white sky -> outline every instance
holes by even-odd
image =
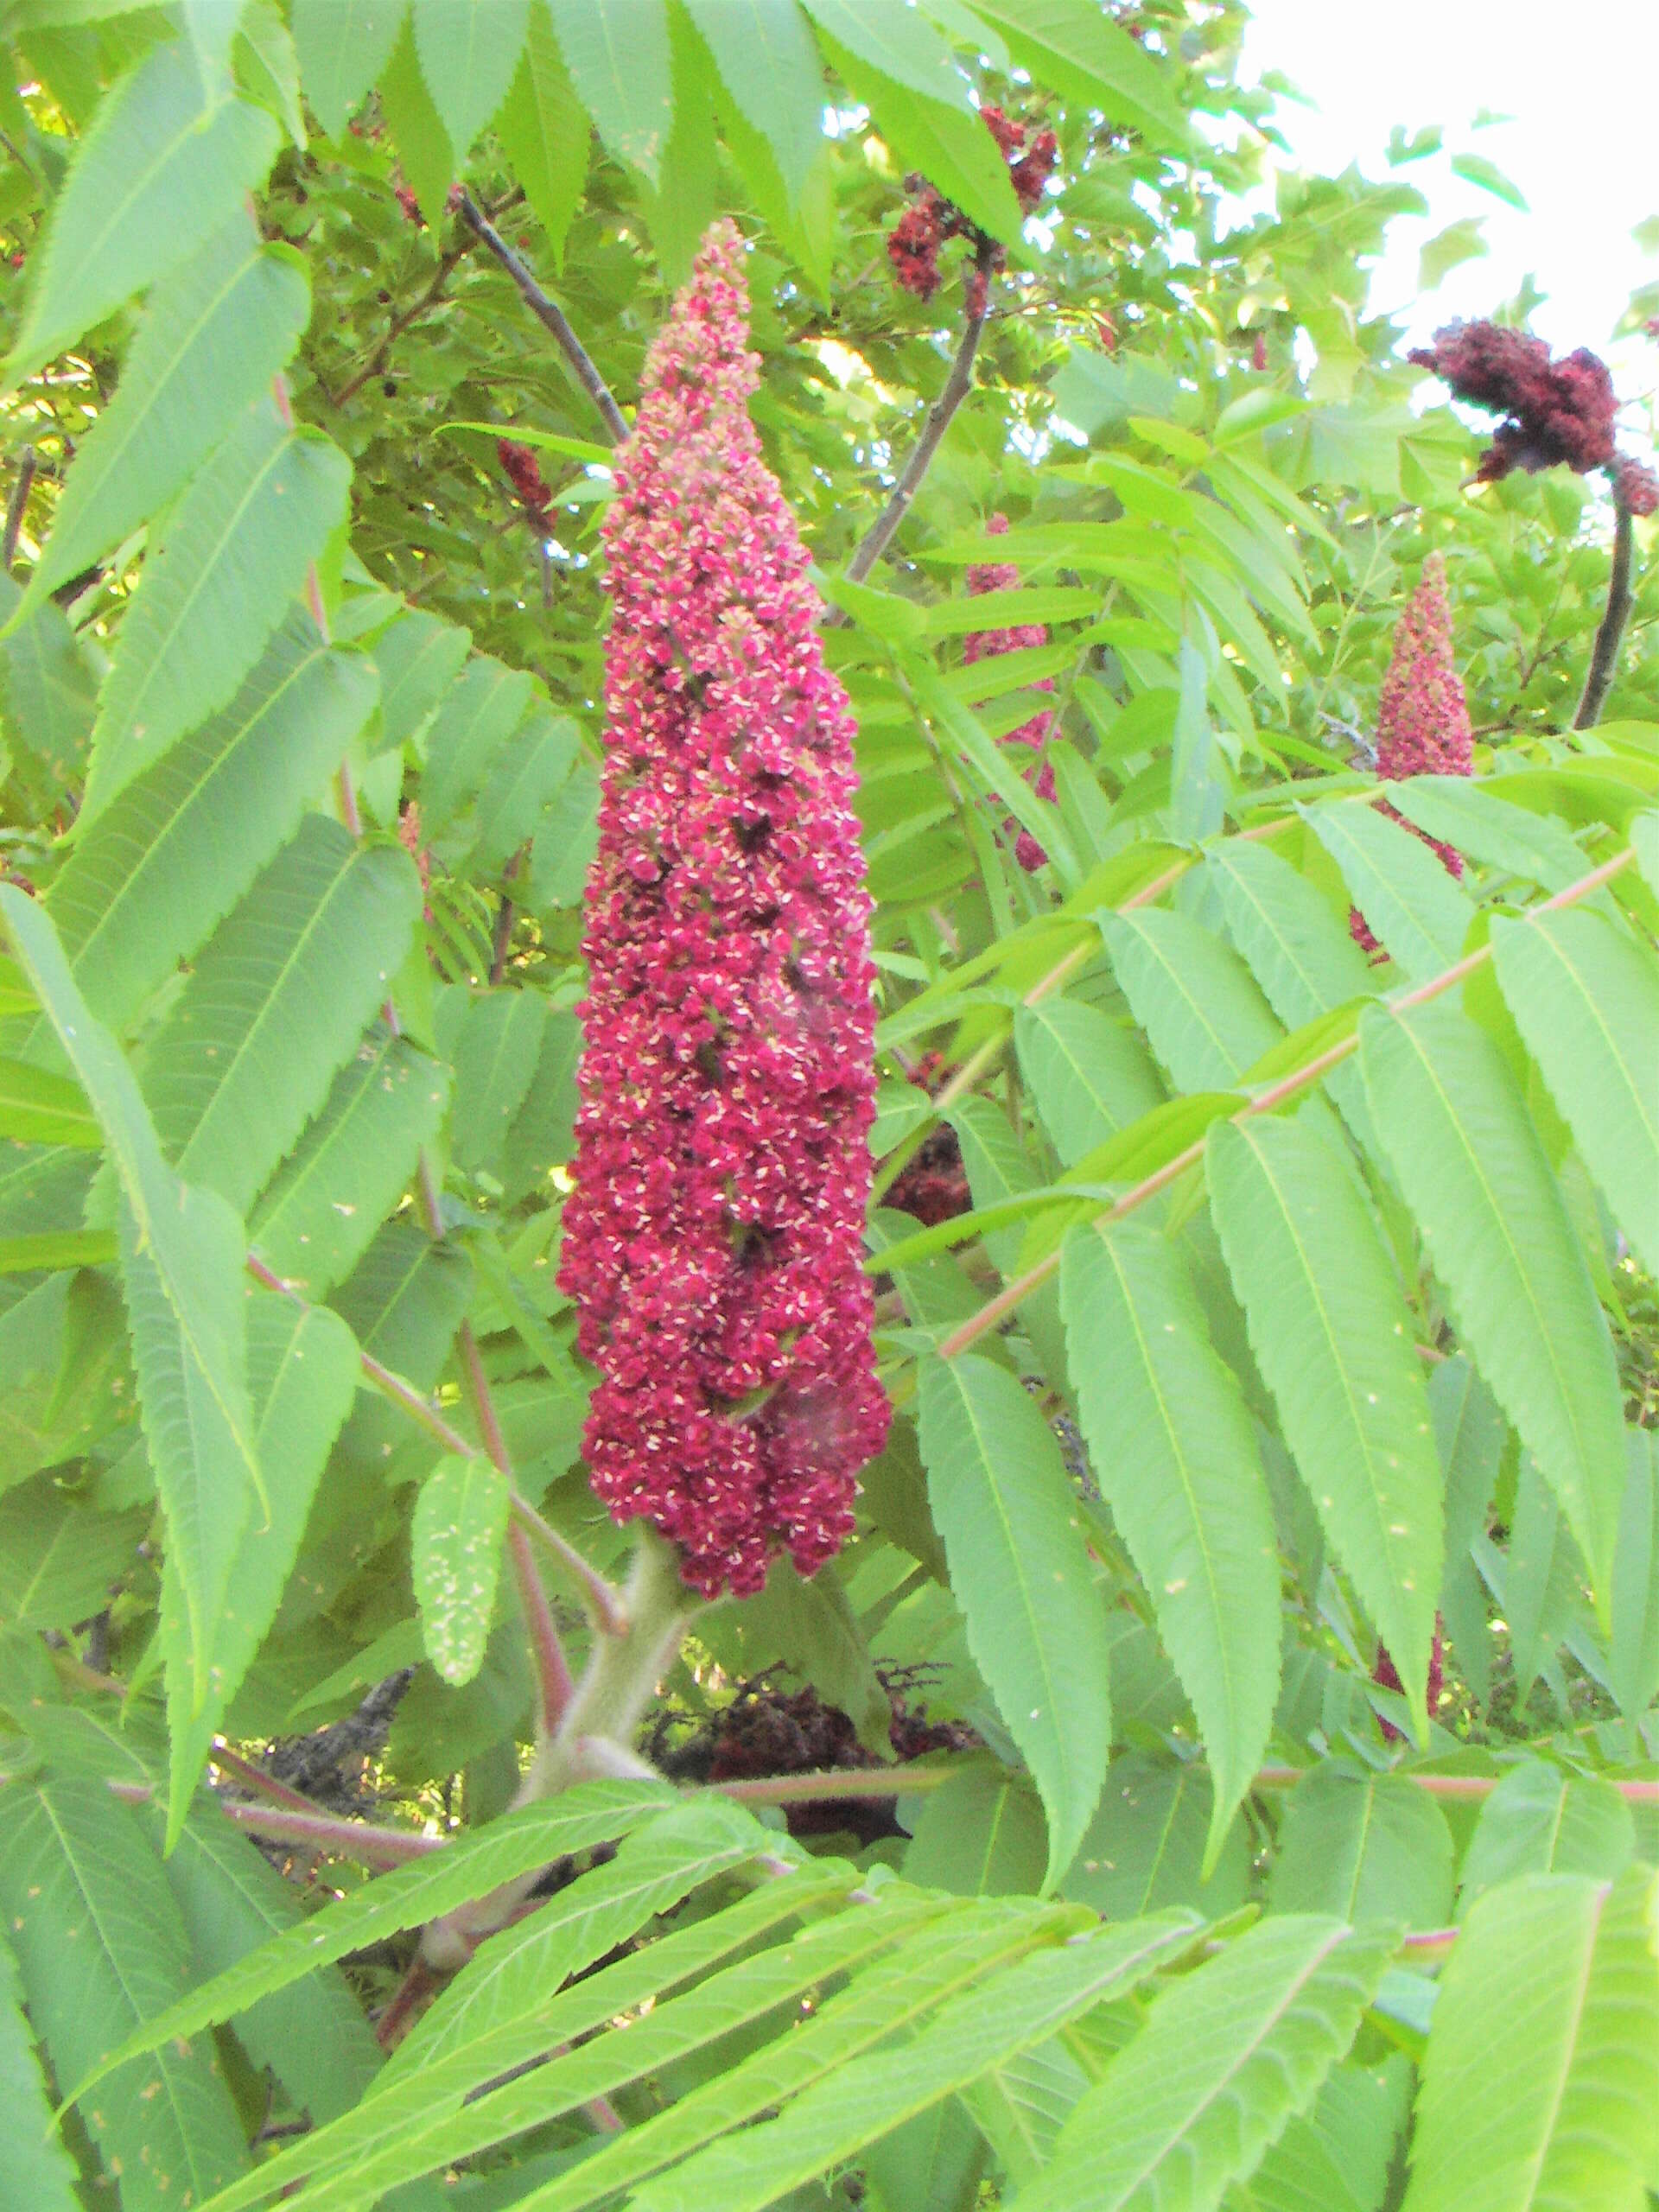
[[[1255,0],[1242,78],[1279,69],[1313,102],[1315,112],[1281,101],[1278,118],[1303,168],[1332,175],[1356,160],[1368,178],[1390,175],[1384,156],[1391,126],[1444,125],[1445,151],[1391,174],[1415,185],[1431,204],[1429,219],[1398,221],[1391,251],[1373,277],[1372,308],[1408,315],[1414,340],[1454,315],[1481,315],[1515,294],[1529,270],[1550,299],[1535,310],[1531,326],[1559,351],[1586,344],[1616,363],[1625,397],[1653,381],[1655,350],[1643,341],[1611,343],[1611,330],[1634,289],[1659,281],[1659,252],[1643,253],[1631,237],[1632,227],[1659,214],[1659,0]],[[1484,216],[1488,255],[1459,265],[1416,305],[1418,249],[1446,225],[1471,214]],[[1449,172],[1448,158],[1458,151],[1483,154],[1513,180],[1530,205],[1526,215]],[[1483,110],[1515,119],[1476,129],[1473,119]]]

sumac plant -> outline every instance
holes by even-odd
[[[1368,270],[1433,143],[1401,138],[1385,179],[1267,176],[1268,94],[1239,86],[1234,0],[13,0],[0,8],[0,2206],[33,2212],[478,2211],[1640,2212],[1659,2192],[1659,663],[1651,418],[1659,289],[1561,357],[1505,302],[1416,351],[1367,304]],[[1426,282],[1470,250],[1463,225],[1425,250]]]

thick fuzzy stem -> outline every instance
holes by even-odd
[[[642,1522],[639,1546],[622,1603],[627,1623],[626,1634],[595,1637],[589,1662],[556,1734],[540,1749],[519,1791],[520,1803],[547,1798],[592,1774],[593,1767],[582,1751],[583,1738],[600,1739],[631,1751],[633,1737],[700,1602],[680,1580],[678,1552]]]
[[[521,1805],[550,1797],[583,1780],[618,1771],[626,1758],[632,1771],[632,1740],[662,1676],[672,1661],[700,1602],[680,1580],[678,1552],[642,1522],[639,1547],[623,1600],[628,1626],[623,1635],[595,1636],[587,1671],[573,1694],[556,1731],[540,1745],[515,1802]],[[465,1961],[481,1938],[504,1925],[540,1878],[536,1871],[429,1924],[423,1937],[422,1957],[436,1971],[452,1971]]]

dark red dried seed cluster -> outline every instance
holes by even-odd
[[[1555,362],[1543,340],[1484,321],[1453,322],[1437,331],[1433,346],[1413,349],[1408,359],[1444,378],[1457,397],[1503,416],[1477,472],[1482,480],[1496,480],[1518,467],[1531,472],[1562,464],[1581,474],[1605,466],[1613,458],[1617,403],[1610,373],[1599,358],[1583,347]]]
[[[1614,494],[1616,501],[1633,516],[1643,517],[1652,515],[1659,506],[1659,477],[1652,468],[1627,457],[1619,461],[1614,476]]]
[[[1444,1663],[1441,1627],[1438,1615],[1432,1641],[1426,1688],[1427,1705],[1432,1716],[1444,1686]],[[1371,1680],[1378,1687],[1403,1695],[1403,1684],[1387,1646],[1380,1643]],[[1403,1740],[1403,1732],[1386,1719],[1379,1719],[1385,1738],[1395,1741]]]
[[[1480,321],[1453,322],[1437,331],[1433,346],[1412,350],[1408,359],[1443,378],[1457,397],[1503,416],[1477,468],[1478,480],[1495,481],[1518,467],[1532,472],[1563,465],[1581,474],[1602,467],[1609,471],[1617,503],[1634,515],[1647,515],[1659,507],[1659,479],[1649,467],[1615,453],[1617,400],[1610,372],[1599,356],[1583,347],[1555,362],[1543,340],[1516,330]]]
[[[634,432],[617,454],[617,493],[604,529],[614,613],[607,647],[608,733],[597,855],[588,887],[582,1102],[559,1280],[579,1309],[579,1346],[600,1370],[584,1439],[593,1486],[619,1521],[646,1516],[680,1549],[684,1580],[706,1595],[759,1589],[776,1548],[810,1573],[851,1534],[856,1472],[884,1444],[889,1408],[874,1368],[872,1291],[861,1268],[874,1090],[869,909],[852,799],[854,733],[842,687],[824,665],[807,555],[747,410],[758,363],[748,349],[742,240],[729,222],[715,226],[648,359]]]
[[[988,296],[988,272],[1005,265],[1005,251],[972,222],[962,210],[918,175],[906,180],[913,200],[891,232],[887,249],[898,283],[924,301],[931,298],[942,281],[938,256],[944,242],[959,236],[969,239],[974,249],[974,263],[968,277],[967,311],[976,320],[984,313]],[[1022,210],[1029,215],[1039,207],[1058,158],[1058,141],[1052,130],[1042,130],[1028,140],[1028,126],[1009,118],[999,105],[986,105],[979,112],[1009,166],[1010,180]]]
[[[549,526],[549,512],[551,496],[533,450],[525,444],[503,437],[497,442],[498,460],[524,505],[525,513],[540,535],[544,535]]]

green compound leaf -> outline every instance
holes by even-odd
[[[79,2114],[109,2167],[120,2174],[123,2212],[192,2212],[220,2185],[246,2170],[244,2132],[209,2042],[156,2044],[148,2055],[110,2069],[104,2062],[112,2045],[144,2030],[183,1994],[193,1970],[190,1944],[162,1869],[134,1809],[114,1800],[101,1778],[74,1777],[19,1785],[8,1796],[6,1849],[0,1856],[0,1910],[17,1958],[33,2022],[51,2051],[60,2088],[97,2066],[109,2075]],[[19,2115],[9,2107],[7,2135],[16,2133]]]
[[[277,145],[278,126],[264,110],[227,92],[204,87],[194,57],[182,42],[160,43],[102,103],[52,207],[28,309],[0,379],[10,390],[225,225],[245,194],[261,183]]]
[[[217,1190],[243,1213],[326,1097],[335,1072],[354,1046],[404,958],[421,912],[420,881],[408,854],[390,846],[362,850],[339,824],[313,816],[217,930],[146,1053],[143,1080],[161,1140],[185,1178]]]
[[[1287,1804],[1269,1892],[1274,1911],[1325,1912],[1357,1925],[1383,1921],[1425,1929],[1443,1926],[1451,1915],[1455,1845],[1445,1815],[1434,1798],[1405,1775],[1358,1770],[1333,1760],[1313,1769],[1297,1784]]]
[[[688,0],[690,13],[738,108],[771,148],[791,208],[798,202],[810,168],[823,143],[823,83],[820,60],[795,0]]]
[[[1207,1169],[1217,1231],[1246,1313],[1252,1349],[1280,1408],[1285,1434],[1326,1533],[1376,1625],[1400,1674],[1420,1742],[1427,1738],[1426,1685],[1442,1568],[1441,1472],[1412,1318],[1355,1173],[1332,1143],[1301,1117],[1216,1122],[1206,1137]]]
[[[922,1369],[920,1440],[933,1516],[950,1564],[952,1587],[966,1614],[969,1646],[1042,1795],[1050,1825],[1048,1886],[1065,1872],[1098,1801],[1111,1741],[1106,1624],[1058,1444],[1031,1397],[1005,1369],[966,1353],[950,1363],[930,1359]]]
[[[230,224],[156,289],[126,358],[116,394],[79,444],[54,512],[53,528],[18,610],[24,614],[52,589],[87,568],[168,501],[259,396],[293,353],[309,313],[310,287],[303,260],[284,244],[263,245],[247,212],[239,208]]]
[[[415,39],[423,73],[458,160],[464,161],[476,137],[500,105],[513,78],[525,41],[531,0],[412,0]]]
[[[1659,2154],[1659,1970],[1654,1950],[1659,1875],[1635,1867],[1612,1883],[1573,1875],[1534,1876],[1492,1888],[1474,1904],[1441,1977],[1418,2098],[1405,2212],[1641,2212]]]
[[[30,2024],[23,2013],[21,1974],[8,1939],[0,1933],[0,2106],[9,2122],[0,2138],[0,2194],[6,2202],[29,2208],[29,2212],[80,2212],[75,2170],[57,2131]]]
[[[1218,2205],[1229,2184],[1246,2178],[1293,2115],[1307,2110],[1332,2066],[1346,2053],[1396,1945],[1395,1931],[1355,1933],[1331,1918],[1290,1916],[1264,1920],[1202,1969],[1179,1980],[1154,2002],[1147,2026],[1109,2065],[1060,2133],[1052,2166],[1016,2203],[1013,2212],[1195,2212]]]
[[[0,886],[0,903],[11,943],[99,1120],[121,1185],[120,1255],[144,1433],[168,1522],[162,1630],[174,1735],[181,1740],[189,1723],[223,1708],[218,1647],[239,1539],[257,1502],[264,1507],[245,1376],[245,1239],[240,1221],[219,1195],[185,1183],[166,1164],[134,1077],[107,1032],[87,1011],[45,912],[12,886]],[[170,1832],[175,1835],[186,1800],[175,1789]]]
[[[609,150],[637,169],[655,187],[672,126],[674,99],[671,73],[669,30],[664,0],[550,0],[555,32],[569,77]]]
[[[291,838],[307,804],[319,796],[375,703],[376,671],[362,657],[326,648],[308,613],[291,616],[231,705],[136,780],[73,847],[45,899],[79,986],[95,1015],[118,1027],[125,1026],[146,1000],[202,942],[269,860]]]
[[[1270,1729],[1279,1678],[1280,1586],[1271,1506],[1249,1418],[1230,1371],[1211,1348],[1203,1313],[1175,1252],[1160,1233],[1126,1222],[1105,1234],[1086,1228],[1072,1231],[1062,1250],[1060,1300],[1090,1463],[1156,1611],[1160,1637],[1195,1711],[1216,1785],[1205,1872],[1213,1867],[1233,1814],[1259,1766]]]
[[[449,1070],[409,1043],[377,1026],[336,1077],[326,1101],[249,1217],[251,1242],[271,1270],[311,1300],[322,1298],[351,1273],[372,1243],[385,1217],[414,1174],[420,1148],[432,1139],[441,1123],[448,1095]]]
[[[407,11],[408,0],[293,0],[292,31],[299,58],[305,96],[326,132],[337,138],[345,129],[349,116],[373,85],[390,56]]]
[[[1506,1001],[1611,1210],[1626,1228],[1649,1272],[1659,1272],[1659,963],[1633,937],[1592,912],[1568,909],[1519,922],[1497,918],[1492,925],[1493,959]]]
[[[1399,968],[1414,982],[1426,981],[1455,963],[1461,956],[1476,910],[1433,849],[1371,806],[1349,806],[1301,809],[1305,819],[1338,866],[1359,912]]]
[[[198,2034],[316,1970],[390,1936],[416,1928],[564,1854],[620,1838],[673,1801],[667,1783],[601,1782],[580,1784],[552,1802],[525,1807],[439,1852],[392,1871],[365,1889],[330,1904],[153,2015],[89,2069],[73,2094],[79,2099],[115,2064]]]
[[[1497,1046],[1450,1001],[1435,1001],[1403,1016],[1373,1008],[1361,1019],[1361,1058],[1373,1119],[1452,1306],[1460,1335],[1560,1500],[1589,1566],[1603,1625],[1609,1621],[1613,1554],[1626,1469],[1622,1406],[1611,1341],[1576,1233],[1533,1124]]]
[[[316,432],[291,427],[269,394],[260,397],[193,480],[145,567],[142,584],[123,623],[116,658],[101,696],[81,819],[89,827],[141,771],[164,755],[174,741],[227,702],[256,661],[302,585],[307,568],[345,513],[351,470],[344,454]]]

